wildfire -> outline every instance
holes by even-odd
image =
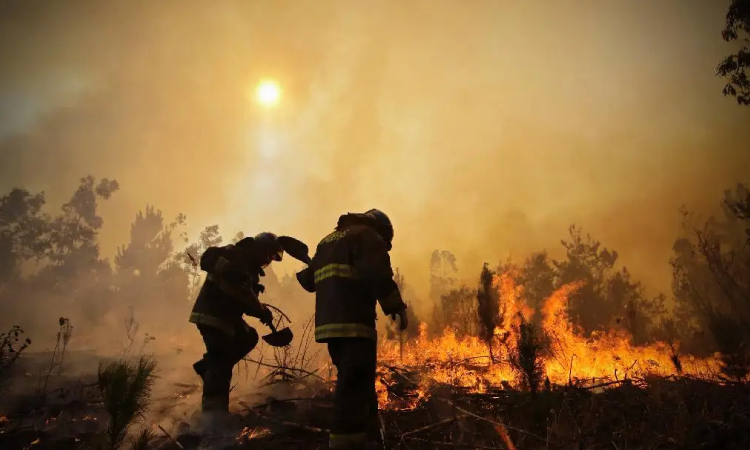
[[[396,364],[401,367],[418,367],[429,373],[426,381],[418,381],[417,395],[409,399],[405,408],[413,407],[429,393],[430,383],[448,384],[477,392],[508,386],[519,387],[523,382],[523,376],[510,362],[518,347],[521,324],[532,320],[534,311],[527,306],[522,287],[515,283],[511,273],[494,278],[494,286],[499,292],[499,327],[495,330],[490,349],[487,343],[476,337],[458,337],[449,329],[437,338],[428,338],[426,325],[421,323],[419,336],[410,342],[404,342],[401,350],[398,342],[388,341],[380,344],[380,363],[391,371],[390,364]],[[540,328],[549,339],[549,353],[540,359],[544,375],[553,384],[561,385],[580,380],[598,380],[602,381],[650,376],[670,376],[679,374],[673,360],[673,351],[668,344],[659,342],[644,346],[633,346],[629,335],[624,330],[615,330],[586,337],[575,327],[568,316],[566,307],[571,294],[581,287],[582,283],[573,283],[561,287],[546,300],[541,312]],[[680,355],[682,374],[705,378],[712,377],[718,372],[719,363],[717,358],[697,358],[687,355]],[[388,393],[392,386],[382,376],[378,388],[380,408],[394,408],[393,402],[388,402]]]

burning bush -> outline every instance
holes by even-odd
[[[494,362],[494,355],[492,349],[496,329],[500,326],[499,303],[498,295],[493,282],[496,273],[490,270],[487,263],[485,263],[481,272],[479,286],[476,295],[478,319],[481,326],[481,332],[480,336],[487,345],[491,361]]]
[[[520,374],[522,378],[521,386],[532,393],[536,393],[540,387],[545,377],[544,366],[544,362],[548,352],[548,341],[542,329],[541,329],[533,323],[526,321],[522,314],[517,313],[517,324],[515,328],[516,336],[515,346],[510,351],[510,363]]]

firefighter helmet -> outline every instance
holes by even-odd
[[[375,224],[375,228],[388,245],[389,251],[391,247],[394,235],[394,231],[391,220],[389,218],[385,213],[378,209],[370,209],[364,213],[364,216],[372,220]]]
[[[258,234],[253,238],[255,250],[256,250],[261,258],[270,262],[273,261],[282,261],[283,255],[283,249],[278,241],[278,237],[274,233],[268,232],[263,232]]]

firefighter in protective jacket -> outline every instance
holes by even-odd
[[[259,282],[264,273],[263,269],[273,261],[281,261],[284,252],[273,233],[261,233],[256,236],[242,239],[236,244],[206,249],[200,260],[200,268],[208,274],[196,300],[189,321],[196,324],[206,346],[206,353],[193,367],[203,381],[202,411],[210,417],[212,413],[221,415],[228,414],[229,396],[233,367],[255,348],[259,339],[258,333],[243,320],[244,314],[258,318],[264,325],[272,324],[273,316],[269,309],[260,303],[257,296],[265,290]]]
[[[334,404],[334,415],[329,444],[330,449],[378,448],[383,445],[375,386],[377,357],[376,314],[376,302],[380,303],[383,312],[394,320],[399,317],[401,330],[406,328],[406,306],[395,282],[389,254],[392,245],[393,228],[388,217],[379,210],[374,209],[362,214],[351,213],[341,216],[334,231],[321,241],[309,266],[296,275],[303,288],[316,294],[315,317],[315,340],[326,344],[333,363],[337,369],[337,380]]]

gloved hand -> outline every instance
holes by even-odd
[[[273,324],[273,315],[270,309],[264,306],[260,313],[258,314],[258,318],[263,325],[269,326]]]
[[[391,319],[395,321],[397,316],[398,316],[400,320],[399,325],[400,331],[404,331],[407,328],[408,324],[408,318],[406,313],[406,309],[403,309],[393,314],[391,314]]]
[[[259,283],[255,285],[255,290],[257,294],[261,294],[265,292],[265,286]]]

